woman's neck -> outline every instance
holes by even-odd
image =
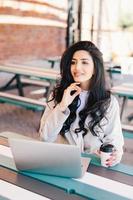
[[[81,89],[87,91],[88,91],[90,87],[88,86],[90,86],[90,82],[86,81],[88,82],[82,82],[80,85]]]

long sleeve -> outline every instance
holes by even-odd
[[[121,159],[123,153],[123,149],[124,141],[122,131],[120,117],[119,109],[119,105],[117,99],[113,96],[111,96],[111,102],[106,115],[108,121],[104,128],[104,136],[103,141],[104,143],[109,142],[115,146],[117,151],[117,158],[116,163],[119,163]]]
[[[110,143],[114,145],[116,149],[116,161],[114,164],[114,165],[120,162],[123,154],[123,148],[124,142],[121,125],[119,109],[119,105],[117,100],[112,94],[111,96],[111,100],[108,110],[107,108],[106,119],[104,117],[101,121],[100,124],[102,128],[102,131],[99,127],[98,129],[100,137],[93,136],[89,130],[88,131],[87,135],[85,135],[84,140],[85,153],[86,152],[93,153],[98,151],[99,150],[101,145],[102,145],[102,141],[104,143]],[[88,120],[87,118],[86,122],[88,125],[89,118],[88,116]]]
[[[66,120],[68,117],[70,113],[69,109],[68,108],[64,114],[60,109],[59,105],[58,103],[54,109],[54,102],[52,101],[47,104],[47,105],[43,115],[41,119],[40,130],[39,129],[41,139],[48,142],[54,142],[56,140],[59,133],[62,128],[63,124]]]

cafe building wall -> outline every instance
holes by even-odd
[[[66,42],[65,40],[66,36],[66,31],[67,9],[67,5],[66,1],[59,4],[55,0],[53,5],[52,1],[28,0],[0,0],[0,60],[18,59],[22,60],[37,59],[42,59],[46,57],[52,56],[56,56],[61,55],[65,48]]]

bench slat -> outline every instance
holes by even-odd
[[[14,104],[12,105],[21,106],[27,108],[41,111],[44,110],[45,106],[46,106],[46,102],[43,102],[38,100],[32,99],[25,97],[23,97],[7,93],[1,92],[0,93],[0,102],[5,103]]]
[[[30,68],[31,69],[26,68],[22,68],[11,66],[4,66],[0,65],[0,71],[3,71],[4,72],[17,74],[29,76],[33,76],[38,77],[42,79],[47,80],[56,81],[56,80],[59,76],[59,74],[57,73],[52,73],[45,70],[40,71],[34,70]]]
[[[41,86],[48,87],[50,86],[50,83],[46,81],[36,80],[30,78],[26,78],[22,77],[21,80],[22,83],[27,83],[33,85]]]
[[[4,63],[5,66],[13,67],[17,68],[15,67],[20,68],[27,69],[28,70],[29,69],[33,71],[37,71],[38,73],[38,71],[43,72],[55,74],[59,74],[59,71],[52,69],[48,69],[44,67],[38,67],[32,66],[28,65],[30,66],[21,64],[9,63]]]
[[[127,130],[133,132],[133,126],[131,125],[122,124],[122,128],[123,130]]]

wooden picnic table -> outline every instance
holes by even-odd
[[[120,97],[124,98],[123,99],[121,110],[121,119],[123,114],[124,109],[126,106],[127,100],[129,99],[133,100],[133,84],[127,83],[123,83],[123,84],[115,86],[114,85],[111,89],[112,92]],[[133,119],[133,115],[132,113],[130,117],[129,117],[131,121]]]
[[[55,64],[60,61],[61,57],[59,56],[53,56],[55,57],[50,57],[43,59],[47,61],[51,64],[51,68],[54,68]]]
[[[49,86],[47,89],[47,97],[48,97],[50,92],[54,85],[57,79],[58,77],[59,79],[59,71],[51,69],[47,69],[40,67],[36,67],[21,65],[9,63],[7,64],[3,63],[5,64],[0,64],[0,70],[1,72],[5,72],[14,74],[13,78],[4,86],[0,88],[0,91],[4,91],[6,90],[13,89],[13,86],[11,85],[14,80],[16,80],[16,84],[15,87],[18,88],[19,94],[20,96],[24,96],[23,90],[23,86],[21,82],[20,77],[21,76],[31,77],[36,79],[49,82],[50,85]]]
[[[0,87],[0,102],[2,103],[6,103],[13,104],[17,106],[21,106],[30,109],[37,110],[41,111],[44,110],[44,103],[42,103],[37,100],[32,100],[34,99],[24,97],[23,87],[30,84],[37,84],[41,86],[46,88],[46,94],[45,92],[46,99],[48,98],[50,93],[56,82],[57,78],[59,78],[59,72],[50,68],[51,69],[46,69],[42,67],[36,67],[23,65],[10,63],[3,63],[5,64],[0,64],[0,72],[4,72],[8,73],[13,74],[13,76],[4,86]],[[17,88],[20,96],[7,93],[6,91],[13,89],[16,88]],[[23,77],[29,78],[29,80],[24,83],[24,81]],[[16,81],[14,84],[14,80]],[[44,84],[41,83],[45,82],[44,83]]]

